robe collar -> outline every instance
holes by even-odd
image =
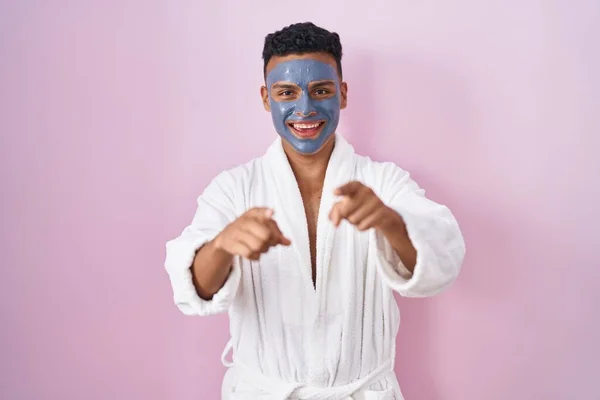
[[[267,190],[272,191],[277,198],[272,204],[276,204],[274,219],[278,222],[283,233],[292,241],[292,245],[297,250],[302,269],[306,269],[312,286],[310,250],[307,221],[302,199],[298,185],[290,164],[282,146],[282,140],[279,136],[268,150],[264,157],[266,172],[270,177],[269,181],[273,187],[268,187]],[[353,180],[355,176],[356,160],[354,149],[342,136],[336,133],[334,147],[326,171],[317,224],[317,243],[316,247],[317,279],[317,292],[319,288],[319,282],[323,280],[324,266],[328,267],[333,245],[333,238],[336,229],[329,219],[329,213],[338,198],[334,195],[335,189]]]

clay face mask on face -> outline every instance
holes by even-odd
[[[298,152],[304,154],[313,154],[319,151],[327,140],[336,130],[340,115],[340,84],[336,70],[330,64],[310,59],[296,59],[279,64],[266,76],[266,81],[273,122],[278,134],[292,146]],[[274,83],[285,83],[295,85],[301,89],[301,93],[292,100],[274,101],[271,90]],[[318,81],[331,81],[335,83],[335,96],[319,99],[313,97],[309,89],[309,83]],[[290,124],[294,124],[298,129],[293,130]]]

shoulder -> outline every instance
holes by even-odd
[[[357,159],[356,163],[358,180],[370,188],[381,198],[385,201],[390,201],[400,194],[411,193],[415,193],[419,195],[425,195],[425,190],[418,185],[412,178],[410,173],[394,162],[388,161],[374,161],[368,157],[357,155]]]
[[[409,172],[405,170],[395,163],[390,161],[374,161],[369,157],[356,154],[356,166],[358,174],[366,184],[371,186],[380,187],[399,181],[409,177]]]

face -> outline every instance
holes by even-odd
[[[274,125],[280,136],[291,145],[294,150],[302,154],[309,155],[317,153],[334,133],[338,125],[341,110],[346,104],[346,84],[340,82],[336,67],[335,60],[327,54],[317,54],[313,55],[280,57],[271,60],[267,66],[266,85],[261,91],[265,108],[271,112]]]

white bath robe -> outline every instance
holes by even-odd
[[[317,225],[316,289],[313,285],[307,222],[299,189],[279,138],[270,147],[265,155],[218,175],[198,198],[198,208],[193,220],[180,236],[168,242],[165,266],[170,278],[176,304],[184,314],[203,316],[225,312],[229,313],[231,339],[225,353],[232,349],[232,362],[223,361],[229,368],[222,385],[222,399],[305,399],[318,400],[335,399],[372,400],[404,399],[394,373],[395,345],[400,319],[393,291],[412,297],[432,296],[446,288],[457,278],[465,252],[465,245],[458,224],[449,209],[428,199],[408,174],[393,163],[379,163],[358,155],[342,136],[338,135],[326,174]],[[225,284],[209,302],[198,297],[192,282],[190,268],[196,251],[244,212],[253,207],[270,207],[281,230],[292,242],[292,247],[274,247],[257,262],[235,257],[232,270]],[[373,189],[383,202],[398,212],[405,221],[409,236],[417,251],[417,261],[413,275],[406,269],[386,239],[376,230],[361,232],[345,221],[336,229],[327,217],[337,198],[332,194],[337,187],[356,179]]]

